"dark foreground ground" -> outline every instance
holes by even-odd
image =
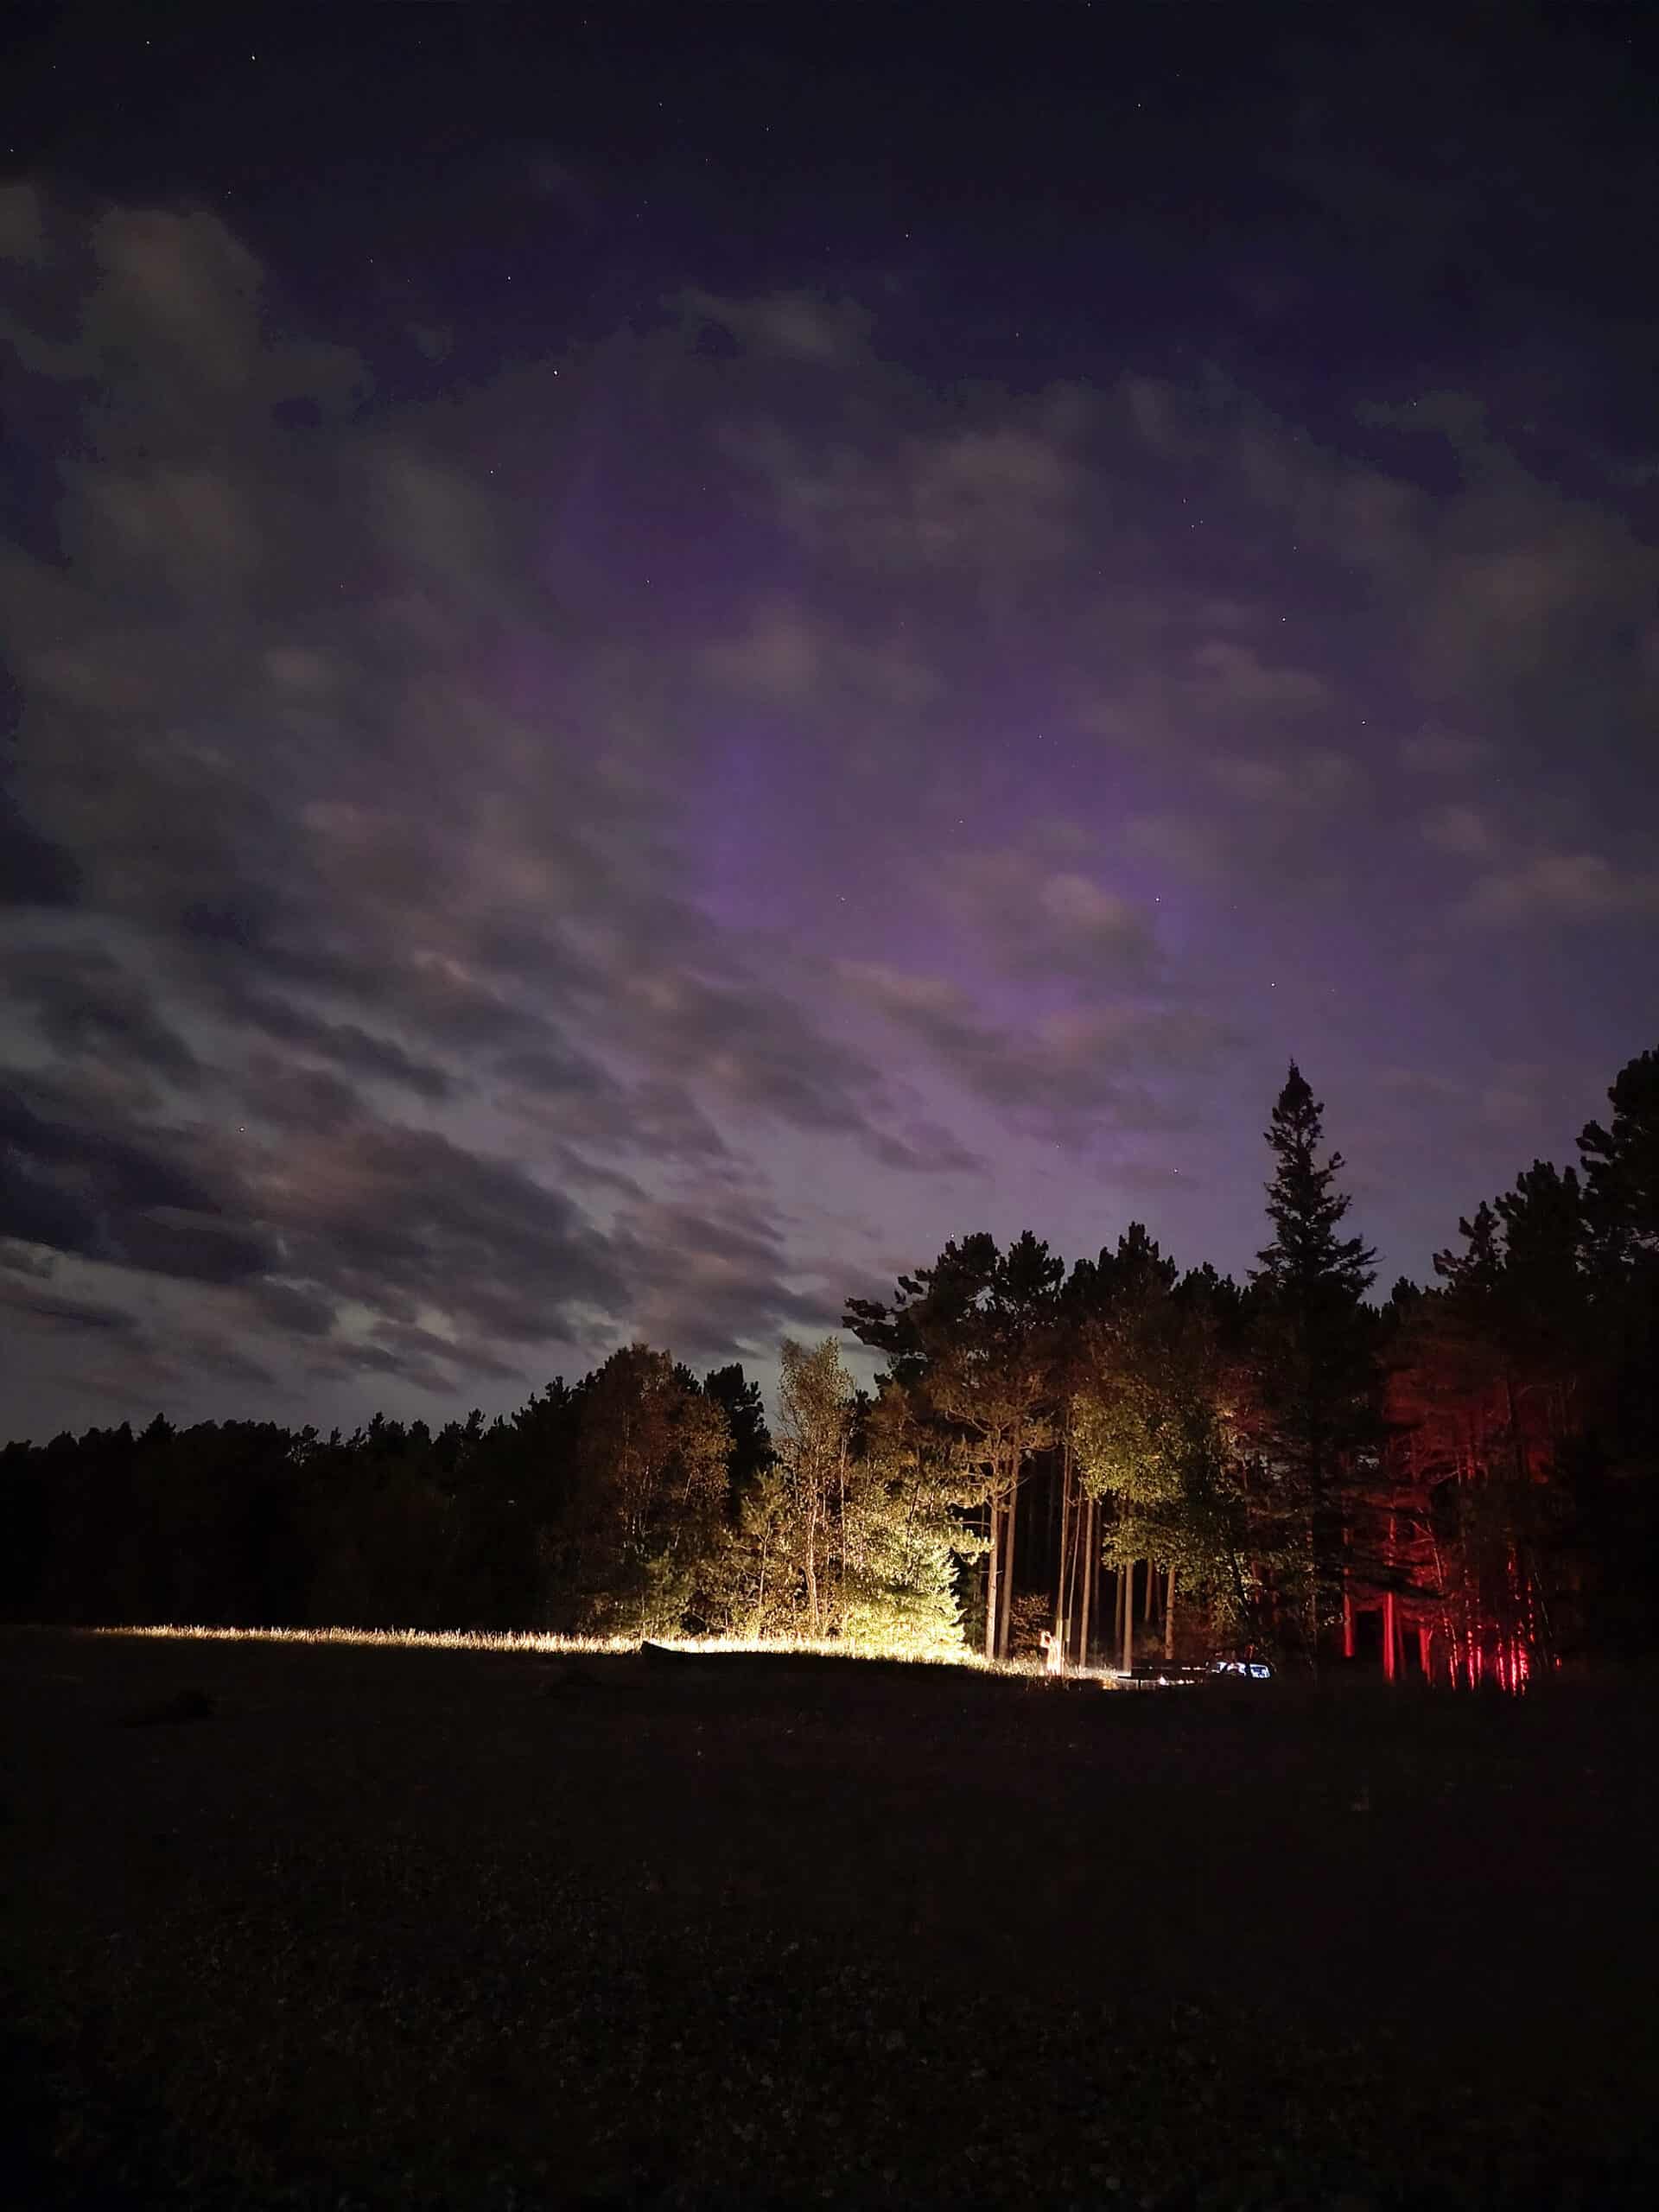
[[[2,1633],[7,2166],[13,2203],[349,2207],[889,2203],[1158,2206],[1620,2205],[1659,2201],[1654,1840],[1646,1699],[1632,1691],[1504,1701],[1239,1691],[1135,1694],[847,1662],[582,1660],[462,1652],[137,1642],[23,1631]]]

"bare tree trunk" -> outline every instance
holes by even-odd
[[[1122,1587],[1122,1671],[1126,1674],[1133,1672],[1134,1656],[1134,1564],[1127,1561],[1121,1570]]]
[[[1078,1663],[1085,1668],[1090,1664],[1090,1613],[1095,1568],[1093,1535],[1096,1500],[1091,1497],[1085,1497],[1081,1504],[1081,1538],[1079,1625],[1077,1641]]]
[[[1071,1641],[1071,1618],[1077,1543],[1074,1522],[1070,1443],[1062,1444],[1062,1479],[1060,1488],[1060,1537],[1054,1633],[1065,1656]]]
[[[1061,1484],[1058,1488],[1051,1482],[1048,1486],[1048,1518],[1046,1535],[1046,1560],[1052,1568],[1058,1561],[1056,1575],[1057,1587],[1064,1575],[1067,1535],[1066,1512],[1067,1493],[1067,1466],[1063,1452]]]
[[[814,1637],[819,1634],[819,1605],[817,1568],[817,1502],[815,1480],[815,1491],[807,1521],[806,1574],[810,1621]]]
[[[1100,1500],[1096,1499],[1091,1522],[1091,1555],[1093,1568],[1094,1611],[1097,1622],[1103,1657],[1109,1657],[1109,1631],[1106,1620],[1107,1589],[1109,1573],[1103,1560],[1100,1523],[1103,1516]]]
[[[1146,1563],[1146,1574],[1143,1608],[1143,1619],[1149,1624],[1155,1618],[1155,1593],[1156,1579],[1154,1563],[1150,1559]]]
[[[838,1567],[836,1595],[837,1600],[837,1632],[841,1630],[846,1617],[845,1583],[847,1541],[845,1516],[847,1463],[847,1446],[843,1438],[838,1454],[838,1473],[839,1497],[836,1536]]]
[[[992,1487],[988,1502],[989,1543],[987,1556],[987,1597],[984,1655],[988,1662],[995,1661],[999,1614],[1000,1590],[1001,1509],[995,1489],[994,1471]]]
[[[1168,1567],[1165,1598],[1164,1635],[1164,1656],[1166,1663],[1173,1662],[1174,1656],[1176,1567],[1173,1564]]]
[[[1007,1539],[1003,1571],[1002,1616],[999,1642],[999,1657],[1005,1660],[1009,1656],[1011,1643],[1012,1607],[1014,1592],[1014,1568],[1019,1494],[1018,1470],[1019,1461],[1017,1453],[1014,1464],[1014,1471],[1007,1507]]]

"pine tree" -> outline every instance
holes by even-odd
[[[706,1374],[702,1386],[705,1395],[724,1411],[732,1440],[728,1465],[728,1510],[734,1524],[741,1520],[743,1503],[776,1457],[759,1383],[747,1378],[742,1365],[734,1363]]]
[[[1599,1245],[1615,1265],[1659,1267],[1659,1048],[1639,1055],[1623,1068],[1607,1094],[1613,1113],[1610,1128],[1592,1121],[1577,1141],[1587,1175],[1589,1217]]]
[[[1266,1194],[1274,1235],[1253,1274],[1256,1442],[1264,1469],[1268,1547],[1278,1559],[1279,1635],[1311,1662],[1340,1615],[1352,1551],[1366,1532],[1357,1527],[1363,1470],[1382,1441],[1375,1318],[1364,1303],[1374,1255],[1360,1236],[1339,1234],[1351,1201],[1336,1185],[1344,1162],[1338,1152],[1322,1161],[1323,1108],[1293,1062],[1265,1135],[1277,1165]]]
[[[1578,1141],[1587,1183],[1588,1274],[1596,1337],[1597,1416],[1585,1439],[1576,1479],[1588,1581],[1597,1587],[1602,1629],[1625,1652],[1652,1651],[1659,1643],[1659,1048],[1644,1052],[1623,1067],[1607,1095],[1613,1111],[1609,1125],[1590,1122]]]

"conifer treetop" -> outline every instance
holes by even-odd
[[[1340,1237],[1336,1232],[1349,1211],[1350,1197],[1333,1186],[1345,1162],[1334,1150],[1321,1166],[1317,1157],[1323,1140],[1323,1102],[1319,1102],[1294,1060],[1264,1135],[1278,1162],[1274,1179],[1266,1185],[1268,1215],[1275,1233],[1272,1243],[1258,1253],[1252,1280],[1279,1292],[1300,1294],[1336,1290],[1357,1300],[1372,1284],[1374,1252],[1359,1236]]]

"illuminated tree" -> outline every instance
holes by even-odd
[[[730,1432],[723,1412],[666,1355],[637,1343],[618,1351],[577,1387],[570,1510],[549,1548],[553,1584],[574,1627],[652,1635],[673,1632],[694,1608],[702,1580],[716,1572],[724,1533]]]
[[[808,1635],[886,1649],[938,1649],[960,1644],[960,1618],[953,1583],[963,1537],[951,1509],[973,1491],[949,1480],[937,1451],[938,1437],[908,1421],[903,1394],[886,1393],[874,1403],[856,1394],[833,1338],[812,1350],[786,1340],[780,1354],[779,1449],[745,1499],[741,1528],[733,1545],[732,1624],[750,1635]]]
[[[728,1465],[729,1510],[734,1522],[740,1517],[742,1503],[775,1458],[760,1384],[747,1378],[742,1365],[734,1363],[709,1372],[703,1379],[703,1392],[725,1414],[731,1439]]]
[[[1033,1456],[1056,1443],[1062,1335],[1059,1294],[1064,1262],[1028,1231],[1004,1252],[983,1232],[947,1245],[932,1268],[900,1278],[893,1302],[849,1300],[846,1325],[861,1340],[889,1353],[888,1386],[908,1393],[917,1415],[937,1421],[947,1434],[965,1446],[978,1471],[987,1563],[983,1643],[987,1658],[1004,1658],[1008,1653],[1015,1572],[1018,1492]]]
[[[961,1458],[906,1421],[901,1399],[889,1394],[875,1401],[858,1399],[849,1483],[842,1518],[841,1634],[850,1643],[887,1650],[938,1652],[961,1648],[962,1616],[957,1586],[959,1562],[975,1551],[961,1524],[960,1508],[974,1496],[971,1482],[963,1484]]]
[[[784,1527],[791,1540],[780,1562],[799,1574],[804,1597],[804,1626],[813,1637],[825,1633],[839,1612],[839,1592],[832,1587],[832,1560],[840,1563],[855,1393],[833,1337],[810,1352],[791,1339],[785,1339],[780,1355],[779,1457],[788,1510]]]
[[[1115,1510],[1103,1538],[1104,1554],[1122,1576],[1118,1630],[1125,1666],[1133,1662],[1133,1570],[1144,1561],[1147,1594],[1162,1611],[1164,1656],[1175,1656],[1177,1592],[1181,1592],[1195,1627],[1229,1647],[1249,1643],[1255,1612],[1245,1499],[1225,1406],[1227,1369],[1222,1325],[1236,1297],[1211,1270],[1176,1282],[1174,1269],[1140,1224],[1132,1224],[1115,1253],[1104,1252],[1078,1287],[1092,1308],[1082,1324],[1078,1385],[1070,1402],[1070,1433],[1086,1495],[1109,1499]]]

